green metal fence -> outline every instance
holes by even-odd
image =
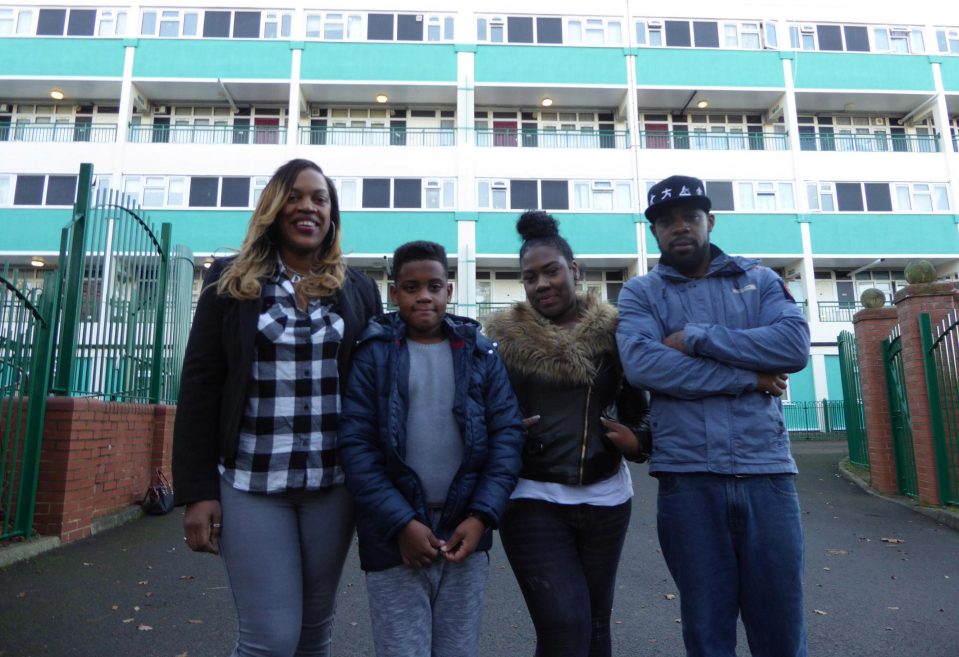
[[[650,129],[639,131],[640,147],[646,149],[707,150],[732,151],[761,150],[785,150],[789,149],[788,134],[784,133],[756,132],[714,132],[680,130],[674,131]]]
[[[192,292],[192,257],[187,250],[171,251],[171,224],[164,224],[158,233],[134,202],[113,190],[103,190],[94,201],[90,184],[93,173],[92,165],[84,164],[81,168],[73,221],[63,231],[59,269],[63,285],[54,392],[60,395],[84,395],[113,400],[148,402],[173,401],[177,392],[176,370],[182,357],[182,334],[190,320],[188,299]],[[190,259],[188,282],[183,259]]]
[[[128,138],[131,143],[210,144],[286,144],[286,126],[271,125],[130,125]]]
[[[33,519],[47,389],[52,348],[54,305],[57,295],[57,279],[53,273],[47,276],[42,290],[28,288],[5,267],[0,277],[0,539],[30,535]]]
[[[0,141],[39,142],[89,142],[106,143],[116,141],[117,129],[116,124],[97,124],[89,122],[56,122],[40,124],[18,123],[13,125],[0,123]]]
[[[893,328],[888,339],[882,342],[882,348],[887,387],[889,408],[899,493],[911,497],[918,497],[918,487],[913,443],[912,426],[907,392],[905,370],[900,329],[898,325]]]
[[[310,126],[300,128],[300,143],[311,145],[350,146],[410,146],[443,147],[456,145],[456,130],[451,128],[359,127],[331,126]]]
[[[943,505],[959,506],[959,313],[953,311],[933,329],[929,315],[921,314],[919,320],[930,412],[930,419],[935,451],[940,500]]]
[[[869,467],[869,457],[861,388],[858,355],[855,337],[850,331],[842,331],[838,337],[838,345],[841,381],[843,393],[843,403],[850,462],[861,467]]]
[[[783,411],[785,423],[791,439],[798,440],[832,440],[846,438],[846,423],[844,409],[844,402],[840,400],[821,400],[823,401],[783,402]]]
[[[601,130],[547,130],[516,128],[476,128],[476,146],[485,147],[559,148],[570,149],[620,149],[629,148],[629,133],[625,131]]]

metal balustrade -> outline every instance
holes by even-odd
[[[0,123],[0,141],[9,141],[39,143],[44,142],[83,142],[106,143],[115,142],[117,133],[117,126],[112,124],[76,123],[59,122],[46,124],[28,123],[18,123],[14,124]]]
[[[784,133],[752,132],[704,132],[649,130],[639,131],[640,146],[645,149],[706,150],[729,151],[763,150],[780,151],[789,149],[788,135]]]
[[[456,145],[456,131],[452,128],[398,128],[394,127],[372,128],[364,127],[311,126],[301,128],[299,142],[308,145],[333,146],[407,146],[430,147],[447,147]]]
[[[888,134],[884,132],[861,134],[826,132],[799,133],[800,149],[804,151],[847,152],[902,152],[931,153],[940,152],[939,139],[937,135]]]
[[[623,149],[629,147],[629,133],[624,131],[541,130],[504,128],[482,129],[477,128],[475,132],[477,146],[484,147],[558,148],[581,149]]]
[[[134,143],[206,144],[286,144],[286,128],[282,126],[215,126],[193,125],[131,125],[129,129],[129,142]]]

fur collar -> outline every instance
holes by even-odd
[[[589,384],[595,379],[599,357],[605,353],[616,353],[615,335],[617,316],[616,308],[597,300],[593,295],[578,295],[577,299],[583,314],[582,320],[569,330],[561,329],[538,313],[526,302],[518,303],[509,309],[490,316],[485,323],[485,331],[489,337],[498,342],[498,352],[509,370],[525,375],[534,375],[559,384]]]

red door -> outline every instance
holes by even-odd
[[[648,149],[670,149],[669,128],[668,124],[646,123],[644,129],[645,147]]]
[[[275,144],[279,143],[279,118],[255,118],[254,122],[255,136],[255,143],[260,144]]]
[[[501,147],[517,147],[518,143],[517,136],[517,121],[493,121],[494,137],[494,146]]]

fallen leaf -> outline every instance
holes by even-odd
[[[179,654],[174,657],[188,657],[188,652],[185,651],[185,652]]]
[[[130,623],[134,621],[134,618],[126,618],[128,619],[124,619],[121,621],[125,624]]]
[[[887,609],[892,610],[898,610],[901,608],[897,606],[889,606],[891,607],[887,607]]]
[[[135,611],[140,611],[140,607],[138,606],[134,606],[133,609]]]
[[[819,615],[824,615],[822,616],[829,615],[825,611],[817,609],[814,609],[814,612]]]
[[[665,594],[664,597],[667,600],[672,600],[676,598],[676,595],[671,593],[667,593],[669,594]]]
[[[83,562],[83,566],[87,566],[88,567],[93,565],[93,563],[89,562]]]
[[[828,555],[839,556],[847,555],[848,551],[844,549],[827,549],[826,552]]]
[[[616,619],[615,624],[623,624],[623,621],[621,620],[617,620]]]
[[[137,582],[139,586],[140,585],[146,585],[149,583],[148,580],[141,580]]]
[[[675,621],[675,623],[681,623],[681,618],[676,618]]]
[[[181,580],[193,580],[195,577],[191,575],[182,575],[178,578]]]
[[[359,624],[357,622],[353,621],[354,622],[350,622],[351,627],[355,627]]]
[[[141,631],[149,631],[153,630],[153,627],[145,624],[140,624],[137,629]]]
[[[117,610],[119,609],[119,605],[115,604],[111,606],[112,611],[113,610]]]
[[[831,568],[827,567],[824,567],[823,570],[826,571],[831,571]]]
[[[898,538],[892,538],[885,537],[881,538],[882,543],[883,542],[893,544],[900,544],[906,542],[902,539]]]
[[[199,619],[191,619],[187,621],[189,622],[187,623],[194,624],[203,624],[203,621]]]

